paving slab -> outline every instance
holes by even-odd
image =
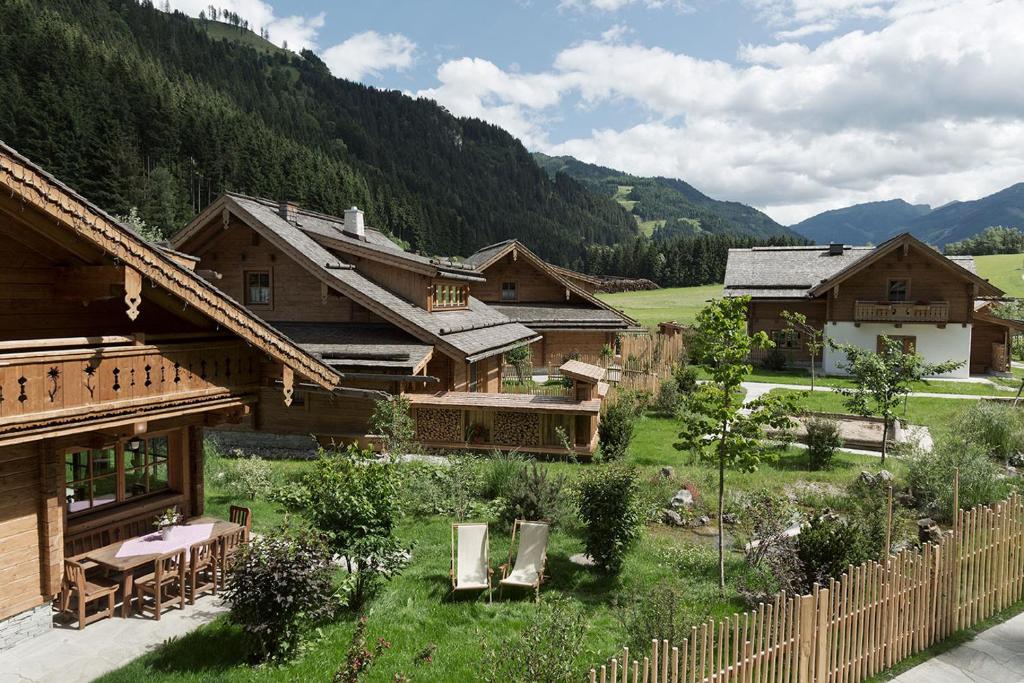
[[[197,599],[196,604],[182,610],[175,607],[163,613],[159,622],[149,616],[137,615],[127,619],[116,617],[98,621],[81,630],[74,626],[57,626],[48,632],[24,642],[0,654],[0,683],[85,683],[118,668],[158,647],[170,638],[180,637],[211,621],[227,610],[217,597],[204,596]]]

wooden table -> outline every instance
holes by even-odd
[[[126,541],[132,539],[127,539],[85,553],[84,558],[108,569],[122,574],[122,588],[123,598],[121,615],[126,618],[131,616],[132,593],[135,570],[154,561],[161,554],[136,555],[121,557],[116,557],[118,552]],[[208,538],[217,538],[241,528],[241,526],[232,522],[204,516],[188,520],[188,525],[213,523],[213,530]]]

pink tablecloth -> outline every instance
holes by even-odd
[[[178,550],[187,550],[191,545],[208,539],[213,531],[214,523],[198,524],[172,527],[168,539],[164,540],[159,531],[154,533],[125,541],[115,555],[119,558],[142,555],[164,554]]]

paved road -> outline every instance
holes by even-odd
[[[1001,624],[993,627],[981,633],[972,640],[933,658],[894,678],[895,683],[1013,683],[1024,682],[1024,614],[1020,614]]]

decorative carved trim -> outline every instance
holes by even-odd
[[[142,283],[141,273],[127,266],[124,270],[124,275],[125,295],[124,300],[127,306],[127,314],[130,320],[136,320],[139,314],[139,309],[142,299],[141,295]]]
[[[294,373],[291,367],[285,365],[283,368],[282,376],[284,403],[287,406],[291,406],[294,394]]]

